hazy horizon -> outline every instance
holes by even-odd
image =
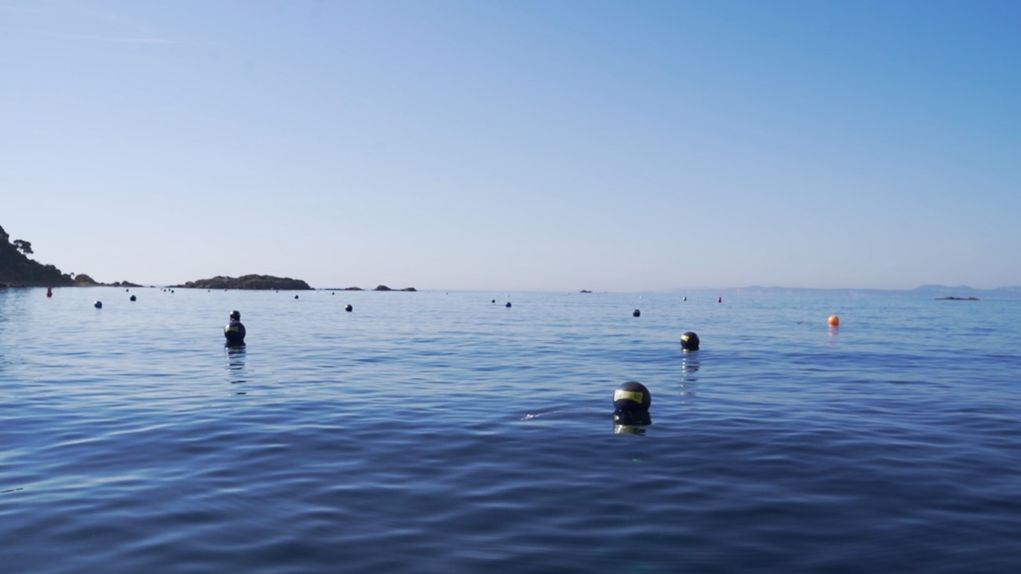
[[[1021,285],[1021,192],[1021,33],[1021,4],[1014,2],[599,2],[244,2],[0,1],[0,117],[5,137],[0,138],[1,225],[15,238],[32,242],[36,260],[101,280],[166,285],[219,275],[267,274],[300,278],[319,288],[348,286],[503,291],[656,291],[764,285],[851,289],[911,289],[925,284],[966,285],[981,289]]]

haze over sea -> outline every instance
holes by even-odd
[[[5,572],[615,572],[1021,572],[1021,501],[1018,300],[944,301],[913,293],[734,292],[717,305],[715,292],[624,294],[446,292],[394,293],[317,291],[294,293],[133,289],[134,304],[122,288],[60,289],[48,300],[43,289],[0,290],[0,563]],[[616,433],[611,421],[613,389],[629,379],[643,383],[652,391],[652,424],[641,434]],[[241,310],[249,345],[242,351],[224,349],[221,330],[231,309]],[[688,329],[700,334],[702,350],[682,354],[677,336]],[[842,316],[839,331],[825,326],[830,313]]]

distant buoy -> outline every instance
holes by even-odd
[[[129,292],[130,290],[131,289],[127,288],[126,287],[125,292]]]
[[[700,343],[698,335],[693,332],[689,331],[682,334],[680,338],[680,342],[683,350],[688,351],[695,351],[699,349]]]
[[[640,317],[641,315],[641,313],[639,309],[634,309],[633,313],[632,311],[632,316],[635,317]]]
[[[630,381],[621,385],[614,391],[613,398],[614,411],[613,418],[615,423],[623,425],[646,425],[652,423],[649,414],[649,409],[651,405],[651,394],[645,386],[638,382]]]
[[[717,302],[718,303],[722,303],[722,297],[718,297]]]
[[[49,298],[53,296],[53,292],[51,287],[49,287],[47,288],[46,297],[48,297]]]
[[[506,308],[511,308],[512,306],[511,302],[507,302],[505,305]]]
[[[296,295],[294,295],[294,299],[296,300],[300,298],[299,297],[296,293]]]
[[[685,295],[682,300],[685,301],[687,301],[687,297]]]
[[[103,305],[101,301],[97,301],[94,303],[94,307],[97,309],[102,309]]]
[[[829,326],[834,328],[839,327],[840,321],[839,317],[836,315],[830,315],[828,318],[827,322]]]
[[[137,299],[135,295],[131,295],[129,299],[131,302],[135,302]]]
[[[493,300],[490,302],[495,304],[496,302],[496,300],[495,299],[491,299]]]
[[[352,312],[353,310],[353,306],[349,304],[345,306],[345,311],[348,312]]]

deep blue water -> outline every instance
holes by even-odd
[[[0,571],[22,573],[139,572],[900,572],[1021,572],[1021,301],[957,302],[879,293],[729,294],[717,305],[714,293],[654,294],[335,293],[239,292],[139,289],[134,304],[122,288],[76,289],[0,291]],[[652,424],[641,434],[616,433],[611,420],[613,390],[628,379],[644,383],[652,392]],[[247,347],[238,353],[223,348],[222,328],[231,309],[239,309],[248,330]],[[702,351],[682,354],[677,337],[688,329],[700,334]],[[843,319],[837,332],[825,326],[831,312]]]

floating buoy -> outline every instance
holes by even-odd
[[[718,297],[717,299],[717,303],[722,303],[722,297]]]
[[[698,335],[693,332],[689,331],[682,334],[680,338],[680,342],[683,350],[688,351],[695,351],[699,349],[700,343]]]
[[[645,386],[638,382],[630,381],[619,386],[614,392],[613,397],[614,412],[613,417],[615,423],[622,425],[646,425],[652,423],[649,414],[649,409],[651,405],[651,394]]]
[[[294,295],[294,299],[296,300],[300,298],[299,297],[296,293],[296,295]]]
[[[94,303],[94,307],[97,309],[102,309],[103,305],[101,301],[97,301]]]
[[[493,300],[490,302],[495,304],[496,302],[496,300],[495,299],[491,299]]]
[[[834,328],[839,327],[840,321],[839,317],[836,315],[830,315],[828,318],[827,322],[829,326]]]
[[[131,295],[129,299],[131,302],[135,302],[137,299],[135,295]]]
[[[685,295],[682,300],[685,301],[687,301],[687,297]]]
[[[229,317],[229,322],[224,329],[224,334],[226,341],[226,346],[233,347],[245,346],[244,339],[246,335],[246,330],[240,319],[240,312],[234,309]]]
[[[50,298],[53,296],[53,292],[51,287],[49,287],[47,288],[46,297]]]
[[[350,304],[349,304],[345,306],[345,311],[348,312],[352,312],[353,310],[353,306]]]
[[[632,314],[633,317],[640,317],[641,315],[641,313],[639,309],[634,309],[633,313]]]
[[[511,308],[512,306],[511,302],[507,302],[505,305],[506,308]]]

